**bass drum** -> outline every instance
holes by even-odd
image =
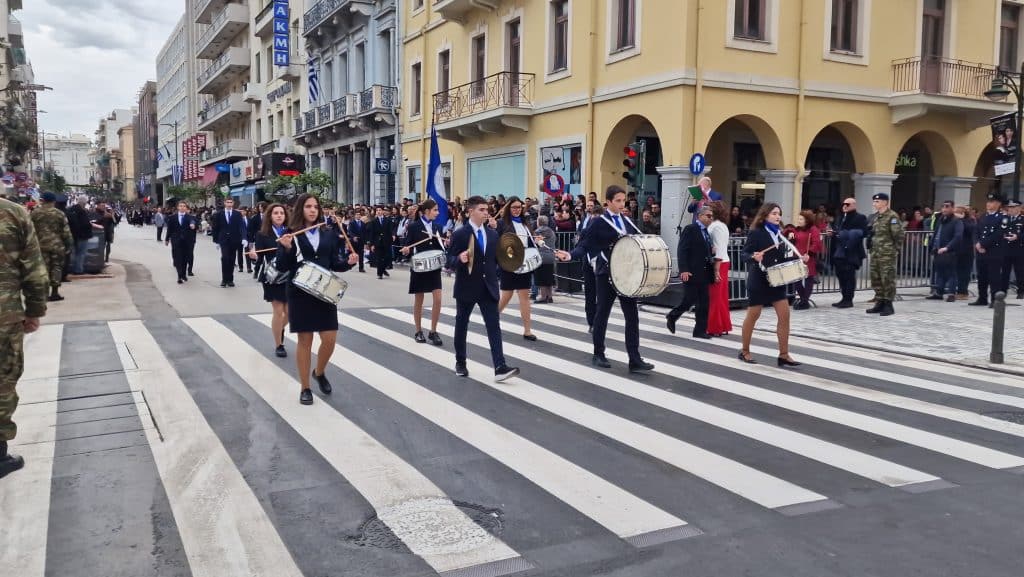
[[[620,238],[613,246],[609,264],[611,280],[616,292],[623,296],[634,298],[644,298],[657,296],[667,287],[671,274],[672,260],[669,248],[659,235],[628,235]]]

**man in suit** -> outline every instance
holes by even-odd
[[[184,201],[179,201],[177,205],[177,213],[166,218],[166,230],[165,245],[171,245],[173,262],[177,273],[177,284],[187,283],[187,269],[191,263],[196,240],[197,223],[193,216],[189,213],[187,205]]]
[[[596,279],[593,268],[587,263],[583,263],[583,288],[585,303],[585,313],[588,325],[588,330],[592,332],[594,317],[596,306]],[[603,208],[599,206],[597,202],[592,200],[587,200],[585,216],[579,223],[578,234],[578,241],[585,235],[591,224],[603,212]]]
[[[700,201],[692,200],[688,206],[687,211],[694,215],[694,223],[697,222],[698,209],[702,208],[712,201],[718,201],[722,200],[721,194],[712,189],[712,180],[708,177],[704,176],[699,179],[698,184],[701,190],[703,197]]]
[[[358,269],[361,273],[365,272],[364,258],[365,230],[366,226],[362,219],[362,214],[349,209],[348,214],[349,221],[347,231],[353,247],[358,254]]]
[[[713,220],[712,208],[706,205],[697,211],[696,222],[685,227],[679,240],[677,250],[677,261],[681,279],[685,286],[684,295],[680,303],[667,314],[667,328],[674,335],[676,322],[683,313],[696,304],[696,323],[692,332],[695,338],[708,339],[712,337],[707,333],[709,302],[709,285],[714,282],[713,267],[713,249],[707,227]]]
[[[234,268],[237,256],[247,242],[246,237],[246,229],[242,214],[234,209],[234,200],[228,197],[224,202],[224,209],[214,217],[213,226],[213,234],[214,242],[220,246],[221,252],[221,258],[222,276],[221,287],[234,287]]]
[[[392,246],[395,240],[395,230],[392,219],[386,215],[382,206],[377,206],[375,218],[369,223],[367,231],[371,245],[371,250],[374,254],[378,280],[390,275],[386,272],[391,259]]]
[[[625,339],[630,372],[653,371],[654,365],[643,360],[639,351],[639,327],[638,304],[636,299],[616,294],[612,285],[609,266],[611,247],[621,237],[628,234],[640,234],[639,228],[623,214],[626,204],[626,192],[618,185],[610,185],[605,193],[606,205],[604,214],[594,219],[571,253],[560,251],[555,256],[564,262],[574,258],[586,259],[584,265],[593,267],[595,278],[596,305],[592,329],[594,349],[592,360],[593,366],[610,369],[611,365],[605,356],[605,337],[610,313],[614,302],[618,298],[625,322]]]
[[[469,222],[453,233],[448,254],[448,268],[456,271],[454,291],[457,307],[454,336],[454,345],[456,356],[455,374],[464,377],[468,376],[466,347],[469,319],[474,307],[479,306],[486,327],[496,381],[501,382],[520,373],[518,368],[508,366],[504,357],[498,307],[499,296],[496,254],[498,243],[498,233],[485,224],[489,217],[486,199],[474,195],[467,200]]]
[[[827,233],[831,238],[832,261],[841,293],[841,300],[831,306],[838,308],[853,308],[853,300],[856,289],[856,274],[866,256],[863,240],[867,232],[868,226],[868,220],[866,216],[858,213],[856,199],[851,197],[844,200],[842,204],[842,213]]]

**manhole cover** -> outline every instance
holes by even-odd
[[[503,514],[501,510],[468,503],[454,502],[439,498],[408,501],[380,511],[361,525],[358,535],[349,538],[349,542],[361,547],[374,547],[402,553],[411,553],[409,544],[422,553],[437,554],[448,554],[468,551],[482,546],[503,531]],[[456,513],[451,507],[451,503],[476,524],[467,530],[466,525],[453,518]],[[407,536],[405,543],[392,531],[391,527]]]
[[[983,415],[994,418],[1018,424],[1024,424],[1024,412],[1018,411],[992,411],[982,413]]]

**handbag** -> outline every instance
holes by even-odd
[[[808,269],[806,265],[802,260],[802,255],[796,248],[784,235],[780,235],[781,240],[797,255],[797,259],[780,263],[767,267],[760,263],[761,268],[766,274],[769,285],[773,287],[780,287],[799,282],[801,282],[807,278],[808,274]]]

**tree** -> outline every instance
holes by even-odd
[[[2,110],[3,118],[0,122],[0,143],[6,151],[6,163],[13,166],[21,165],[25,160],[26,155],[36,143],[36,131],[22,108],[14,100],[8,100]]]
[[[323,202],[329,200],[324,196],[334,183],[333,179],[326,173],[317,168],[297,176],[275,176],[267,183],[266,194],[276,200],[289,200],[300,194],[308,193],[318,197]]]
[[[65,179],[50,168],[43,172],[43,176],[41,182],[43,190],[52,192],[56,194],[60,194],[65,192],[67,188]]]
[[[201,186],[194,183],[179,185],[173,185],[167,188],[166,199],[174,198],[180,200],[184,200],[190,204],[206,203],[204,202],[216,193],[215,186]]]

